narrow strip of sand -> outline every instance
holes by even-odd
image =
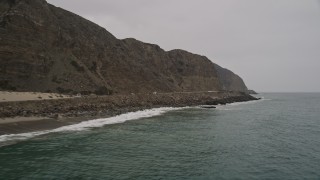
[[[77,97],[78,96],[73,96],[61,94],[55,93],[48,93],[30,92],[14,92],[4,91],[0,91],[0,102],[4,102],[21,101],[39,100],[52,99],[60,99]]]

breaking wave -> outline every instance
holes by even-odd
[[[156,116],[158,116],[169,111],[183,109],[183,108],[164,107],[162,108],[157,108],[127,113],[119,115],[113,117],[103,118],[85,121],[75,124],[60,127],[55,129],[49,130],[40,131],[25,133],[16,134],[2,135],[0,137],[0,143],[6,142],[9,141],[19,141],[29,139],[38,136],[51,133],[63,132],[74,131],[80,131],[87,130],[93,128],[102,127],[109,124],[114,124],[123,123],[127,121]]]

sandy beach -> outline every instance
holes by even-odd
[[[64,94],[53,93],[49,93],[31,92],[16,92],[4,91],[0,91],[0,102],[20,101],[28,101],[33,100],[31,101],[38,100],[55,99],[59,99],[72,98],[77,96],[64,95]]]

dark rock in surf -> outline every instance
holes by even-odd
[[[210,105],[203,105],[198,107],[201,107],[199,108],[210,109],[215,109],[217,107]]]

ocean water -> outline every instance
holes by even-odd
[[[320,179],[320,93],[269,93],[258,95],[264,97],[263,100],[220,106],[216,109],[204,109],[192,107],[186,108],[163,108],[126,114],[112,118],[100,119],[60,128],[55,130],[9,136],[0,136],[0,142],[13,141],[19,141],[14,144],[0,147],[0,179],[162,179]]]

